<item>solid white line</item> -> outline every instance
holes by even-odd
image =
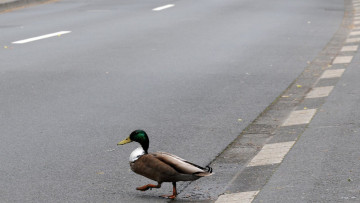
[[[11,43],[16,44],[22,44],[35,41],[38,40],[39,40],[52,37],[59,36],[61,35],[70,33],[72,31],[62,31],[54,33],[53,33],[40,36],[27,39],[16,41]]]
[[[166,5],[152,9],[154,11],[158,11],[162,10],[172,7],[176,6],[173,4],[169,4],[167,5]]]

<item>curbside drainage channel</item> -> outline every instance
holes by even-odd
[[[232,171],[237,171],[230,181],[224,186],[225,193],[214,202],[219,203],[227,203],[236,202],[251,203],[281,163],[283,159],[305,130],[318,110],[324,103],[327,97],[331,92],[348,66],[351,62],[358,49],[360,42],[360,0],[345,0],[345,12],[341,26],[327,45],[312,62],[308,65],[300,76],[250,125],[246,128],[238,138],[211,163],[215,170],[219,173],[231,167]]]
[[[58,1],[56,0],[0,0],[0,14],[4,12],[8,12],[13,10],[16,9],[20,9],[26,7],[31,6],[35,4],[42,3],[48,3]]]

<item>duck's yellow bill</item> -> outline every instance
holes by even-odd
[[[127,138],[119,142],[117,145],[123,145],[131,142],[133,141],[129,138],[131,137],[127,137]]]

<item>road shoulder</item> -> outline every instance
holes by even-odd
[[[358,53],[353,61],[346,69],[345,73],[324,105],[321,107],[311,123],[306,130],[301,136],[269,181],[259,193],[254,202],[337,202],[352,201],[356,202],[360,201],[360,150],[359,146],[360,140],[360,111],[359,107],[360,97],[359,82],[358,77],[360,74],[360,58]]]

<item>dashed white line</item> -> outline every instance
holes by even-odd
[[[358,46],[344,46],[343,48],[342,46],[341,52],[353,51],[357,51],[358,50]]]
[[[173,4],[169,4],[167,5],[166,5],[152,9],[154,11],[159,11],[169,8],[176,6]]]
[[[53,33],[40,36],[27,39],[16,41],[11,43],[16,44],[22,44],[35,41],[48,38],[70,33],[72,31],[61,31],[59,32]]]
[[[355,36],[360,35],[360,31],[352,31],[354,32],[350,32],[350,36]]]
[[[290,141],[292,142],[285,142],[270,144],[265,144],[263,148],[261,150],[251,161],[248,165],[248,167],[255,166],[260,166],[265,165],[276,164],[281,163],[286,154],[287,154],[293,145],[294,145],[295,141]]]
[[[218,200],[214,203],[240,203],[238,202],[245,203],[250,203],[254,200],[255,196],[260,192],[258,191],[249,191],[247,192],[243,192],[230,194],[226,194],[219,196]]]
[[[330,96],[328,95],[330,94],[334,87],[335,86],[326,86],[324,87],[317,87],[312,89],[306,96],[306,98],[318,98]]]
[[[284,122],[282,125],[283,126],[288,126],[297,125],[308,124],[311,120],[315,114],[316,113],[316,109],[309,109],[305,110],[300,110],[291,112],[289,116]]]
[[[346,43],[353,43],[360,42],[360,38],[348,38],[346,41]]]
[[[320,78],[323,79],[334,78],[341,77],[343,74],[345,70],[346,69],[334,69],[332,70],[328,70],[324,71],[324,72]]]
[[[339,56],[335,58],[333,62],[333,64],[346,64],[351,63],[353,56]]]

